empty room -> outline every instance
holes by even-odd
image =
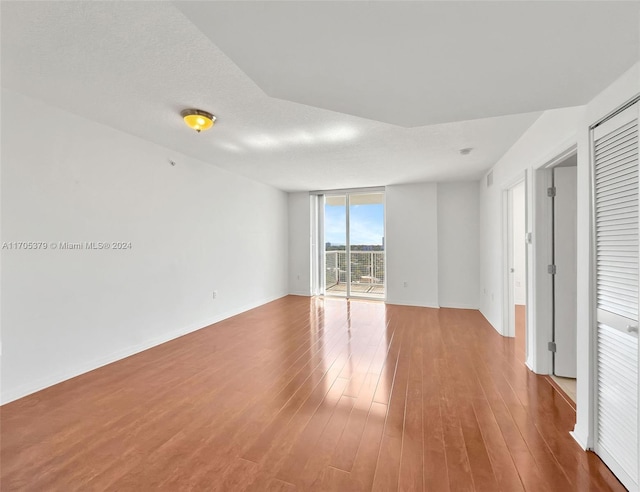
[[[0,490],[5,491],[155,491],[638,491],[640,482],[638,300],[639,287],[640,1],[8,1],[0,1],[0,160]]]

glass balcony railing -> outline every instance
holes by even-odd
[[[352,294],[373,297],[384,297],[384,288],[385,260],[384,251],[350,251],[351,270],[350,281]],[[346,292],[347,276],[347,251],[325,251],[325,292]]]

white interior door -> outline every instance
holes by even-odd
[[[556,267],[556,273],[553,278],[554,284],[554,340],[556,344],[556,351],[554,355],[554,374],[561,377],[576,378],[577,338],[576,339],[577,316],[577,265],[576,261],[577,247],[577,167],[558,167],[553,170],[556,193],[554,199],[554,263]]]
[[[638,282],[639,278],[638,247],[638,201],[638,103],[596,127],[593,132],[595,203],[597,335],[596,340],[596,429],[595,450],[629,490],[638,490]]]

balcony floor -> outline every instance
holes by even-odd
[[[351,295],[354,297],[364,297],[380,299],[384,299],[385,295],[384,289],[384,285],[380,284],[360,283],[351,283]],[[346,296],[346,283],[340,283],[326,288],[325,292],[327,295]]]

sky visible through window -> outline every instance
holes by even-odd
[[[383,245],[384,223],[383,204],[367,204],[365,205],[352,205],[350,208],[350,224],[351,234],[350,243],[353,245]],[[329,242],[333,245],[345,245],[346,241],[346,206],[325,205],[325,242]]]

